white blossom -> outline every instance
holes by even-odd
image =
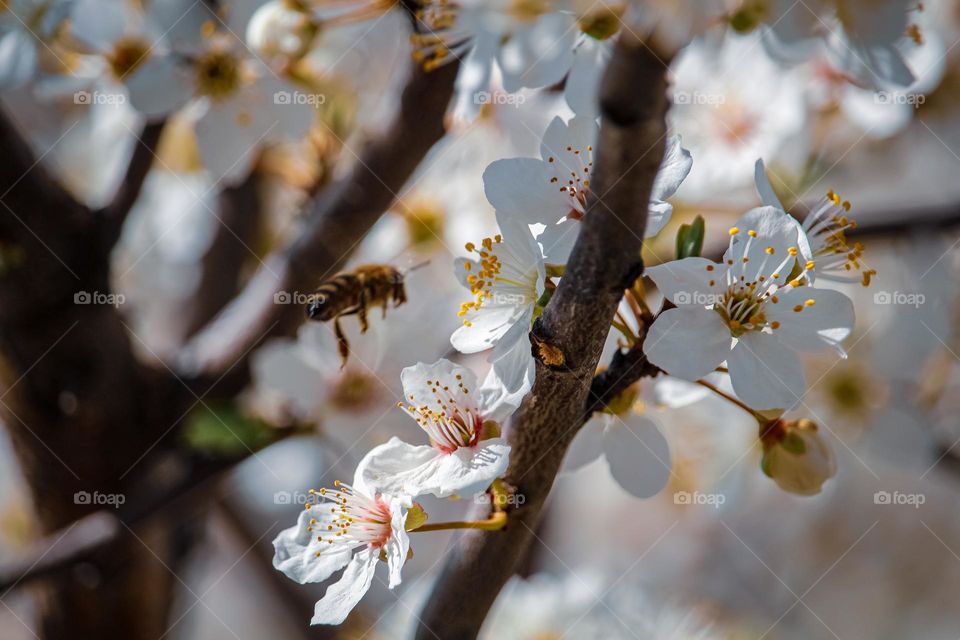
[[[593,178],[595,149],[599,128],[594,118],[578,116],[567,122],[557,116],[546,129],[541,146],[541,158],[516,158],[499,160],[491,164],[484,173],[485,194],[500,216],[514,218],[531,225],[544,225],[544,230],[537,238],[547,262],[561,265],[566,262],[578,236],[579,222],[586,213]],[[665,200],[673,195],[689,172],[692,165],[691,153],[682,148],[680,136],[674,135],[667,140],[666,152],[653,187],[645,237],[653,237],[667,224],[672,213],[672,205]]]
[[[667,299],[677,306],[661,313],[650,328],[643,347],[650,361],[671,374],[695,382],[727,361],[733,389],[741,399],[755,409],[789,408],[805,393],[805,378],[798,352],[837,348],[855,324],[851,300],[839,292],[814,288],[808,285],[807,275],[817,267],[815,261],[798,258],[801,235],[795,221],[776,207],[761,207],[747,212],[730,231],[730,244],[720,264],[697,256],[652,267],[646,271]]]
[[[409,539],[405,526],[407,514],[413,502],[409,496],[385,494],[363,482],[361,462],[352,486],[337,481],[334,488],[310,492],[314,499],[299,516],[296,525],[281,532],[273,542],[275,551],[273,566],[300,584],[322,582],[338,571],[345,568],[340,579],[328,587],[324,596],[316,604],[311,624],[340,624],[370,588],[377,563],[382,559],[387,562],[389,573],[389,588],[393,588],[401,583],[401,570],[408,556]]]
[[[473,353],[493,349],[489,358],[492,365],[490,384],[501,385],[506,393],[521,396],[533,386],[534,362],[528,337],[537,303],[544,291],[546,272],[539,248],[526,225],[518,221],[498,216],[502,233],[482,241],[479,247],[469,242],[465,248],[477,258],[458,258],[455,263],[456,272],[461,284],[469,289],[474,298],[462,304],[458,315],[463,318],[463,324],[451,336],[451,344],[461,353]]]
[[[517,406],[502,401],[496,390],[478,388],[476,376],[470,370],[442,359],[431,365],[421,363],[404,369],[401,376],[405,401],[398,404],[413,418],[429,437],[430,444],[419,446],[408,444],[395,437],[370,452],[365,470],[365,480],[388,491],[414,495],[432,494],[441,497],[456,495],[467,497],[486,490],[493,480],[505,473],[509,460],[510,445],[499,434],[499,422],[513,411]]]

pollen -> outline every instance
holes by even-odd
[[[798,249],[795,247],[790,247],[788,250],[789,255],[793,256],[797,256],[798,254]]]
[[[768,255],[772,255],[776,252],[775,251],[774,247],[770,246],[768,246],[765,250],[765,251]]]
[[[749,236],[754,238],[757,237],[757,233],[756,231],[751,229],[747,232]]]
[[[739,228],[735,227],[731,227],[728,232],[730,236],[734,236],[738,234],[740,232]]]

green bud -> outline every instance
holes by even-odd
[[[705,232],[705,225],[703,217],[698,215],[691,224],[685,224],[681,225],[678,231],[676,241],[676,247],[677,259],[681,259],[689,257],[697,257],[701,255]]]

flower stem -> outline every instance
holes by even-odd
[[[615,316],[619,319],[619,323],[616,319],[612,322],[612,326],[621,332],[628,341],[631,347],[636,346],[638,339],[627,324],[625,320],[619,312]]]
[[[757,420],[763,422],[769,421],[763,416],[738,399],[722,391],[710,383],[703,380],[698,380],[697,384],[705,387],[747,412]]]
[[[492,531],[501,529],[507,524],[508,518],[507,513],[502,511],[496,511],[487,520],[473,521],[456,521],[436,523],[427,523],[413,530],[415,532],[423,532],[456,529],[475,529]]]

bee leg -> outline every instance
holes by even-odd
[[[357,311],[359,324],[361,329],[361,333],[365,333],[368,329],[367,310],[368,298],[366,289],[365,288],[360,291],[359,300]]]
[[[407,301],[404,284],[402,280],[394,285],[393,295],[394,305],[395,308],[403,304]]]
[[[345,368],[349,355],[349,344],[339,322],[339,317],[334,319],[334,328],[335,336],[337,339],[338,349],[341,360],[341,369]]]

